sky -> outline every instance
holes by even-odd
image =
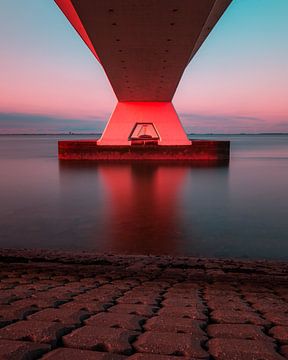
[[[107,78],[100,65],[61,12],[52,0],[0,0],[0,133],[97,132],[102,132],[117,101]],[[288,0],[234,0],[186,69],[176,92],[173,103],[187,132],[200,133],[233,133],[288,132]]]

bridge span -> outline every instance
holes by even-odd
[[[172,100],[180,80],[185,69],[222,15],[232,0],[92,0],[54,0],[102,66],[109,80],[118,100],[116,107],[110,118],[101,138],[97,141],[97,145],[115,146],[146,145],[179,146],[190,146],[191,142],[187,137],[181,123],[173,106]]]

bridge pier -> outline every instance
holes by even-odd
[[[232,0],[183,0],[179,1],[153,0],[124,1],[118,0],[105,1],[95,0],[54,0],[102,66],[119,101],[100,139],[93,141],[59,142],[59,159],[122,160],[180,160],[184,161],[229,159],[229,144],[225,142],[192,142],[188,139],[172,104],[172,100],[183,72]]]
[[[108,122],[103,134],[99,140],[97,145],[131,145],[132,140],[140,139],[145,137],[157,140],[158,145],[190,145],[190,143],[174,108],[171,102],[118,102],[115,109]]]
[[[97,140],[72,140],[58,141],[58,152],[60,160],[77,160],[110,161],[156,161],[160,162],[164,161],[193,162],[206,162],[225,163],[229,162],[230,141],[191,140],[189,145],[156,145],[152,144],[126,145],[98,145]]]

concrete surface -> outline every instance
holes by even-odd
[[[152,360],[200,359],[233,360],[265,360],[288,359],[288,263],[283,262],[222,259],[175,258],[166,256],[122,256],[84,252],[69,252],[48,250],[2,249],[0,253],[0,327],[0,359],[51,359]]]
[[[192,141],[192,145],[174,146],[143,145],[121,146],[97,145],[97,141],[87,140],[63,140],[58,142],[58,156],[60,160],[79,160],[110,161],[141,161],[145,160],[150,161],[176,161],[209,162],[214,161],[216,162],[229,161],[230,153],[230,141],[224,141],[198,140]]]

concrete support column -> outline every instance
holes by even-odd
[[[172,103],[170,102],[118,102],[114,111],[111,116],[103,133],[102,136],[97,143],[100,145],[131,145],[130,137],[136,124],[152,124],[159,136],[158,145],[189,145],[191,144],[184,130]]]

